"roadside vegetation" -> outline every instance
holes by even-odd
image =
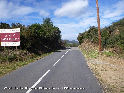
[[[100,83],[103,87],[105,93],[124,93],[124,57],[124,19],[122,19],[118,21],[113,23],[108,27],[103,28],[101,29],[102,41],[102,50],[100,53],[98,50],[98,31],[97,27],[93,26],[89,28],[90,29],[84,32],[85,33],[80,33],[78,37],[78,40],[80,44],[79,47],[81,50],[84,56],[86,57],[87,63],[90,68],[93,72],[95,76],[96,76]]]
[[[124,18],[118,21],[119,22],[114,22],[111,26],[103,28],[104,29],[101,29],[102,42],[102,46],[103,50],[106,49],[111,48],[113,52],[115,52],[119,54],[123,54],[124,52]],[[80,33],[78,37],[78,40],[80,44],[84,42],[86,40],[87,40],[95,44],[98,44],[98,32],[97,34],[98,30],[97,27],[93,26],[88,29],[90,30],[83,32],[85,33]]]
[[[0,23],[0,29],[7,29],[16,28],[20,28],[20,37],[21,45],[16,48],[17,47],[0,47],[0,76],[2,76],[7,73],[18,68],[27,64],[31,62],[33,62],[37,59],[41,58],[51,53],[52,52],[65,47],[61,39],[61,32],[58,27],[55,27],[52,22],[50,18],[45,18],[47,19],[43,19],[43,23],[42,24],[38,24],[38,23],[27,26],[23,25],[19,23],[12,23],[11,25],[6,23]]]
[[[7,59],[6,57],[8,56],[4,57],[3,56],[2,61],[3,59],[4,58],[4,62],[1,63],[0,66],[0,77],[3,76],[8,73],[19,68],[24,66],[32,62],[34,62],[46,56],[47,56],[53,52],[51,52],[38,55],[33,53],[29,53],[28,51],[18,50],[17,51],[13,51],[13,52],[11,55],[10,53]],[[13,54],[17,57],[12,57],[13,55]],[[7,51],[12,51],[10,50],[9,50]],[[4,54],[6,55],[5,52]]]

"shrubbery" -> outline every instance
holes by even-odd
[[[104,29],[101,29],[102,45],[103,48],[115,48],[115,51],[120,52],[118,53],[123,52],[124,52],[124,18],[120,20],[119,21],[112,24],[111,26],[103,28]],[[81,33],[77,36],[79,37],[77,38],[80,44],[84,42],[84,40],[87,40],[93,43],[98,44],[98,28],[93,26],[89,28],[90,29],[84,32],[85,33]]]
[[[20,28],[21,30],[20,35],[21,43],[20,47],[17,48],[24,50],[27,50],[34,53],[46,52],[51,51],[58,49],[62,47],[61,34],[61,32],[58,27],[55,27],[52,22],[50,18],[45,18],[47,19],[43,19],[43,24],[33,24],[26,27],[26,26],[19,23],[13,23],[10,25],[6,23],[0,23],[0,29],[4,29],[9,28],[7,29],[14,28]],[[10,49],[14,49],[16,47],[6,47]],[[3,50],[3,46],[1,49],[0,47],[0,50]]]

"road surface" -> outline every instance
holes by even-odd
[[[60,50],[46,57],[35,62],[29,64],[4,76],[0,78],[0,93],[103,93],[102,91],[102,87],[100,86],[98,81],[88,67],[86,63],[85,59],[78,48],[70,48],[72,49]]]

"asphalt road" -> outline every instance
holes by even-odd
[[[61,50],[54,53],[46,57],[35,62],[25,66],[6,75],[5,76],[0,78],[0,93],[104,93],[102,92],[102,88],[99,84],[98,81],[88,67],[86,63],[85,59],[78,48],[70,48],[72,49]]]

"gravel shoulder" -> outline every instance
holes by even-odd
[[[86,44],[86,43],[79,46],[82,52],[85,56],[87,61],[87,63],[89,67],[92,71],[103,87],[104,88],[104,92],[107,93],[124,93],[124,59],[122,58],[118,58],[118,56],[111,56],[113,55],[107,56],[103,54],[105,53],[98,54],[97,47],[97,46],[90,44],[92,43]]]

